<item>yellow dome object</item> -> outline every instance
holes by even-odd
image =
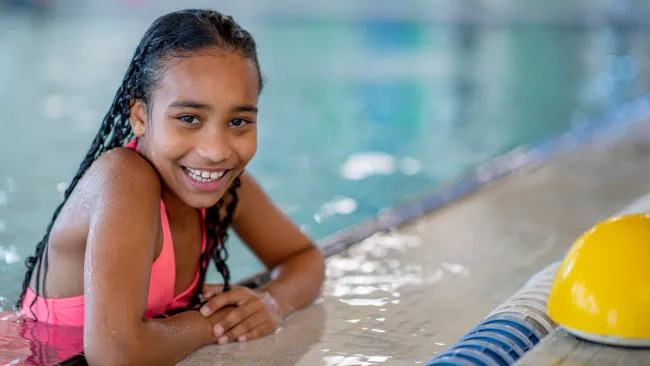
[[[550,292],[548,307],[550,317],[556,322],[578,337],[596,342],[615,345],[650,347],[650,215],[642,214],[633,214],[610,219],[598,224],[581,236],[573,245],[560,264]]]

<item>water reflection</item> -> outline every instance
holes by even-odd
[[[332,365],[357,366],[366,366],[375,365],[388,361],[395,356],[367,356],[358,354],[353,356],[346,357],[340,356],[332,356],[324,358],[324,359],[328,365],[330,361],[337,360],[337,363]]]
[[[10,265],[16,263],[20,260],[20,258],[17,253],[17,249],[14,245],[8,248],[3,247],[0,243],[0,263],[4,262],[8,265]],[[4,230],[0,230],[1,233]]]
[[[343,178],[351,180],[361,180],[374,175],[387,175],[395,172],[397,164],[397,159],[393,156],[386,153],[376,152],[371,152],[367,153],[361,153],[350,155],[341,167],[340,174]]]
[[[49,366],[74,356],[83,350],[83,328],[54,326],[36,322],[20,320],[13,312],[0,313],[0,364],[5,365],[12,365],[17,364]]]
[[[351,306],[372,307],[377,307],[379,311],[385,311],[385,305],[400,305],[400,289],[405,286],[412,286],[431,285],[443,279],[447,275],[469,276],[471,272],[466,266],[456,263],[442,263],[440,268],[424,268],[420,265],[408,264],[403,264],[397,259],[400,253],[404,253],[410,248],[414,248],[422,244],[419,237],[403,235],[392,232],[376,234],[351,248],[346,252],[329,258],[327,268],[328,279],[324,288],[324,294],[338,298],[340,302]],[[348,322],[357,323],[358,319],[343,319]],[[386,317],[377,317],[377,321],[384,321]]]
[[[335,215],[349,215],[355,212],[357,208],[357,204],[356,201],[348,197],[341,197],[333,201],[327,202],[321,207],[320,212],[314,216],[314,220],[319,223],[323,220]]]

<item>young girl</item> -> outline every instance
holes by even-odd
[[[23,292],[17,304],[25,317],[54,324],[84,326],[84,353],[91,364],[123,365],[174,364],[204,344],[253,340],[272,333],[283,318],[315,300],[324,279],[323,255],[271,201],[244,168],[256,152],[257,101],[263,84],[253,37],[230,18],[209,10],[187,10],[168,14],[156,20],[143,37],[99,131],[33,257],[28,258]],[[224,243],[231,226],[268,268],[277,270],[273,280],[259,290],[230,286]],[[203,285],[210,259],[223,277],[223,286]],[[201,310],[177,312],[185,307]],[[172,311],[176,316],[159,317]]]

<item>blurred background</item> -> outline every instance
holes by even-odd
[[[443,0],[217,1],[184,1],[182,7],[210,7],[233,16],[255,36],[267,85],[260,100],[259,151],[250,168],[276,203],[316,240],[377,215],[378,211],[413,199],[471,171],[487,161],[514,148],[571,129],[583,128],[592,118],[650,91],[650,3],[645,0]],[[0,0],[0,285],[0,310],[9,306],[20,290],[24,269],[23,262],[41,238],[68,180],[73,176],[114,96],[140,37],[156,17],[180,8],[179,1],[121,0]],[[235,239],[231,244],[231,272],[239,280],[262,270],[261,264]]]

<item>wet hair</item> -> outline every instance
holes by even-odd
[[[260,70],[255,41],[250,34],[236,23],[233,18],[211,10],[188,9],[171,13],[158,18],[145,33],[136,50],[110,108],[104,118],[99,130],[73,179],[65,191],[63,201],[57,208],[42,240],[36,247],[34,256],[27,257],[25,262],[27,269],[24,279],[22,292],[16,305],[19,310],[36,268],[35,294],[45,296],[45,282],[48,270],[48,245],[51,229],[62,208],[84,174],[94,161],[103,153],[114,148],[123,146],[135,138],[129,119],[131,107],[136,100],[142,101],[150,112],[153,93],[161,81],[167,64],[176,59],[189,57],[198,52],[205,50],[213,50],[236,53],[255,64],[259,78],[259,91],[261,92],[263,81]],[[225,291],[230,287],[230,275],[226,262],[228,255],[225,245],[238,201],[237,190],[241,182],[237,177],[225,196],[215,205],[207,209],[204,225],[207,239],[206,248],[200,258],[200,268],[199,285],[192,297],[191,306],[197,306],[201,300],[201,292],[210,260],[215,263],[216,268],[223,278]],[[225,207],[225,216],[221,219],[220,214]],[[35,298],[30,305],[30,311],[35,302]]]

